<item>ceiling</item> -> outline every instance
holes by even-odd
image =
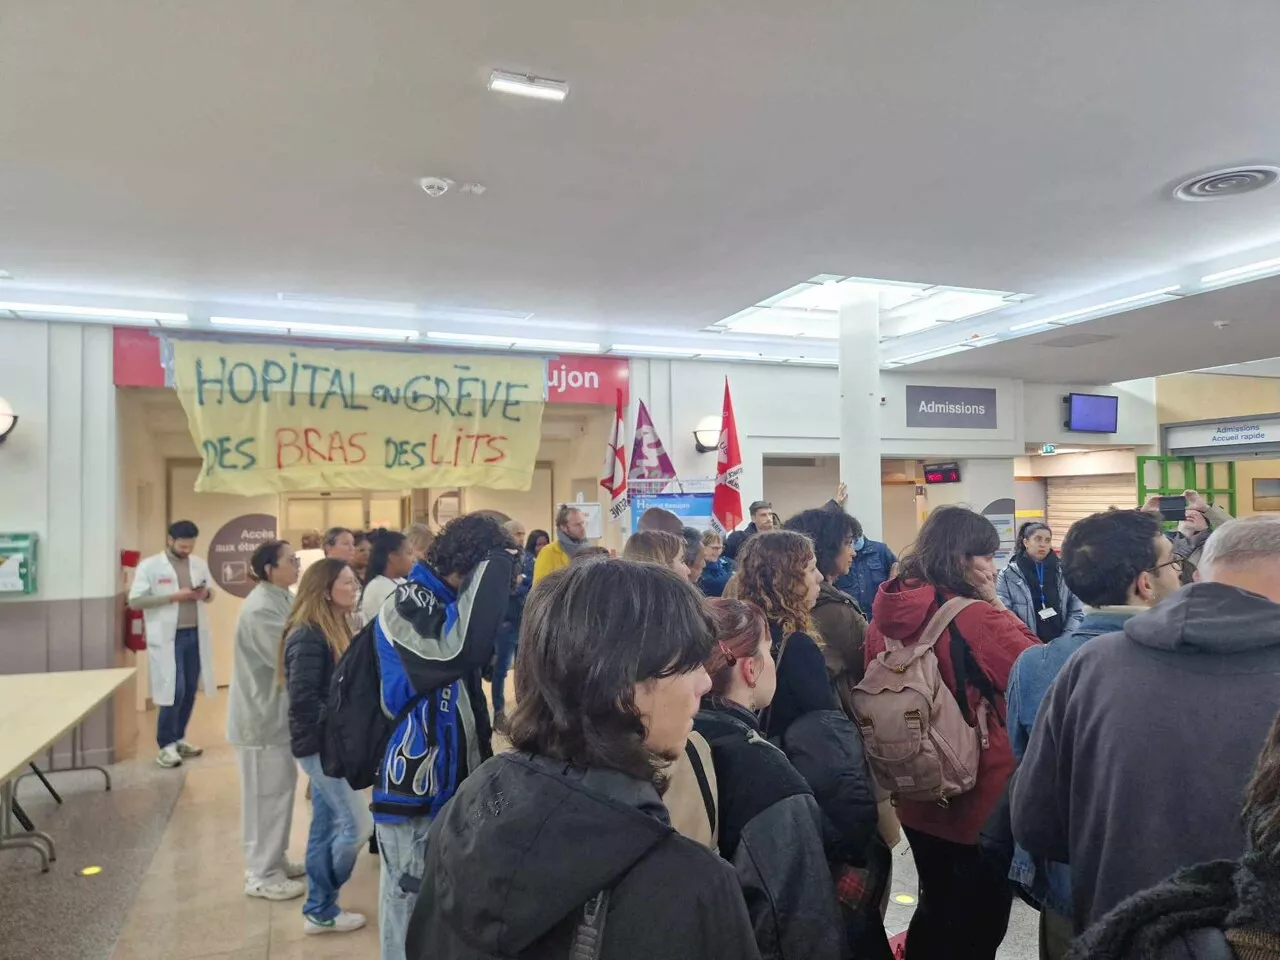
[[[1239,285],[988,346],[903,368],[910,371],[1015,376],[1028,380],[1086,384],[1100,384],[1231,364],[1230,374],[1265,375],[1266,365],[1251,373],[1252,360],[1280,355],[1280,277]]]
[[[221,0],[217,3],[0,1],[0,264],[22,288],[268,305],[281,293],[360,300],[348,312],[438,311],[456,330],[562,337],[689,334],[816,274],[830,273],[1011,291],[1062,301],[1280,242],[1280,189],[1210,204],[1168,200],[1168,186],[1191,173],[1242,162],[1280,162],[1279,3],[1242,0],[1225,16],[1206,16],[1202,1],[1030,4],[1001,0],[878,4],[812,0],[801,14],[786,4],[692,0],[433,4],[394,0]],[[1094,383],[1280,354],[1280,332],[1268,333],[1273,281],[1242,286],[921,364],[918,369],[1021,372]],[[494,67],[569,81],[570,96],[560,105],[497,96],[484,88]],[[426,174],[485,184],[485,194],[428,197],[415,185]],[[1089,331],[1119,339],[1066,350],[1045,343]],[[1223,336],[1208,322],[1225,309],[1238,322]]]

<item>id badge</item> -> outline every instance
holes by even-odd
[[[1040,619],[1046,621],[1052,619],[1058,615],[1055,609],[1048,607],[1040,609],[1038,615]]]

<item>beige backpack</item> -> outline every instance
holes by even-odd
[[[695,731],[690,734],[685,750],[671,767],[668,776],[668,785],[663,797],[669,812],[672,826],[681,834],[715,851],[718,844],[718,786],[710,746],[704,737]]]
[[[853,689],[852,702],[869,764],[877,783],[897,798],[946,804],[949,798],[970,791],[975,786],[981,752],[989,746],[987,701],[979,701],[976,729],[968,724],[952,691],[943,682],[934,646],[962,610],[979,600],[955,597],[941,605],[917,642],[909,646],[886,635],[886,649],[868,665],[864,678]]]

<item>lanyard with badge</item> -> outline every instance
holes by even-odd
[[[1040,599],[1041,607],[1038,613],[1040,619],[1046,621],[1050,620],[1057,616],[1057,611],[1048,605],[1045,591],[1044,568],[1044,563],[1041,561],[1035,564],[1040,593]]]

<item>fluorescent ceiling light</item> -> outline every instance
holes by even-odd
[[[836,339],[839,334],[839,308],[852,291],[874,294],[878,299],[886,336],[900,336],[941,323],[953,322],[987,313],[1026,299],[1023,295],[1008,292],[852,277],[842,278],[832,275],[820,275],[807,282],[798,284],[712,325],[710,329],[760,335]]]
[[[490,335],[438,332],[427,332],[427,338],[436,341],[513,349],[548,350],[563,350],[581,353],[599,353],[602,348],[599,343],[582,341],[494,336]]]
[[[148,321],[163,325],[183,325],[189,323],[187,314],[65,305],[57,305],[36,303],[0,302],[0,310],[29,315],[92,319],[102,319]]]
[[[1219,286],[1250,279],[1256,279],[1270,273],[1280,272],[1280,258],[1274,258],[1247,265],[1207,275],[1199,279],[1202,286]]]
[[[267,331],[301,336],[328,335],[370,339],[415,340],[420,336],[419,331],[405,328],[386,328],[346,325],[320,324],[315,323],[226,317],[210,317],[210,322],[213,326],[260,331]]]
[[[487,87],[492,91],[530,98],[556,102],[564,101],[568,93],[568,84],[564,82],[495,70],[491,74]]]
[[[785,363],[796,365],[819,366],[827,366],[834,367],[839,365],[839,360],[834,358],[817,358],[795,357],[789,357],[784,359]]]
[[[968,350],[973,348],[969,342],[962,342],[947,346],[894,359],[890,362],[896,365],[904,365],[942,357]]]
[[[768,360],[763,354],[757,351],[725,350],[713,349],[713,350],[700,350],[697,355],[699,358],[716,359],[735,359]]]
[[[828,311],[810,311],[792,308],[775,308],[753,307],[719,323],[714,329],[742,334],[795,337],[833,340],[838,338],[838,315]]]
[[[655,346],[620,344],[613,344],[610,348],[610,352],[641,356],[674,357],[692,358],[700,352],[696,349]]]
[[[1179,285],[1172,285],[1148,292],[1114,300],[1069,312],[1027,322],[1010,327],[1008,332],[1017,332],[1043,326],[1064,326],[1152,304],[1178,299],[1174,292],[1179,289]]]

